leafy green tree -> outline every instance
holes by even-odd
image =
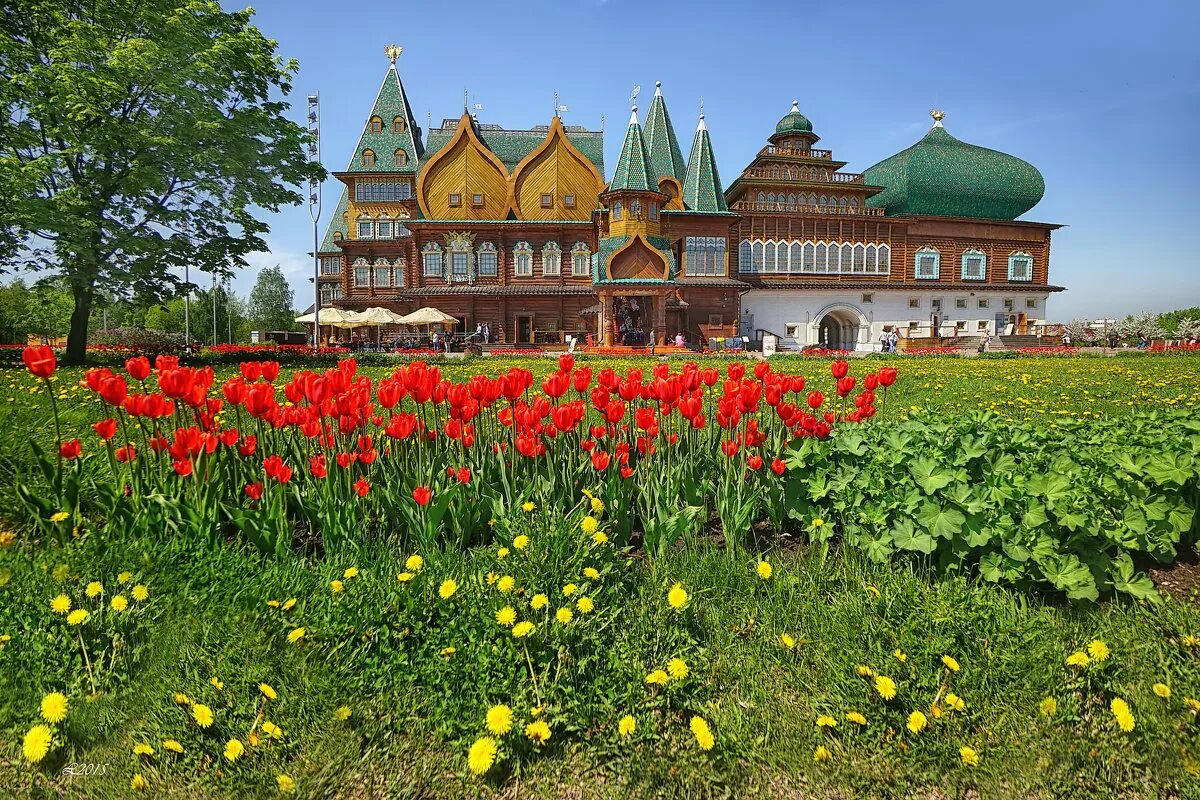
[[[259,330],[280,331],[298,330],[298,326],[295,322],[294,294],[280,267],[277,265],[261,271],[249,296],[248,313],[251,324]]]
[[[31,294],[29,289],[22,280],[17,280],[7,285],[0,285],[0,343],[17,344],[24,342],[30,332],[27,313]]]
[[[157,300],[180,293],[183,283],[176,270],[184,265],[223,277],[244,264],[246,253],[264,250],[265,223],[253,216],[256,209],[270,212],[303,199],[293,187],[311,177],[324,177],[324,169],[305,160],[306,130],[285,117],[296,61],[277,58],[274,43],[251,24],[252,10],[225,12],[212,0],[25,0],[0,7],[0,104],[7,110],[0,122],[0,188],[5,198],[0,216],[0,242],[20,242],[20,247],[0,247],[0,259],[29,267],[47,267],[64,276],[73,301],[66,360],[83,362],[90,314],[99,287],[131,291]]]
[[[1193,320],[1200,319],[1200,307],[1193,307],[1173,311],[1162,314],[1159,318],[1159,322],[1164,332],[1168,335],[1186,335],[1180,329],[1180,322],[1189,319]]]

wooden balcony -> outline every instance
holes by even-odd
[[[884,209],[863,206],[855,207],[848,206],[818,205],[759,202],[748,200],[742,200],[732,204],[731,211],[738,212],[783,212],[799,214],[812,214],[842,216],[884,216]]]
[[[832,160],[832,152],[828,150],[810,149],[801,149],[769,145],[761,149],[758,156],[776,156],[798,158],[805,158],[827,160]]]
[[[751,167],[746,169],[743,174],[743,178],[752,178],[776,181],[822,183],[851,184],[861,184],[865,182],[862,174],[852,173],[842,173],[833,171],[828,168],[797,166],[793,167],[772,167]]]

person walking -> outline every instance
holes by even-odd
[[[1108,335],[1108,345],[1110,349],[1116,349],[1118,344],[1118,336],[1115,331],[1111,331]]]
[[[483,342],[490,342],[490,325],[486,321],[483,325]]]

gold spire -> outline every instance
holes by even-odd
[[[935,123],[935,127],[942,127],[942,121],[945,116],[945,112],[941,110],[935,109],[929,112]]]
[[[389,59],[392,66],[394,66],[397,60],[401,55],[403,51],[403,48],[393,43],[388,45],[385,49],[385,54]]]

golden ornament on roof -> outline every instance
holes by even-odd
[[[402,53],[404,48],[395,44],[389,44],[385,49],[385,54],[389,59],[393,66]]]

